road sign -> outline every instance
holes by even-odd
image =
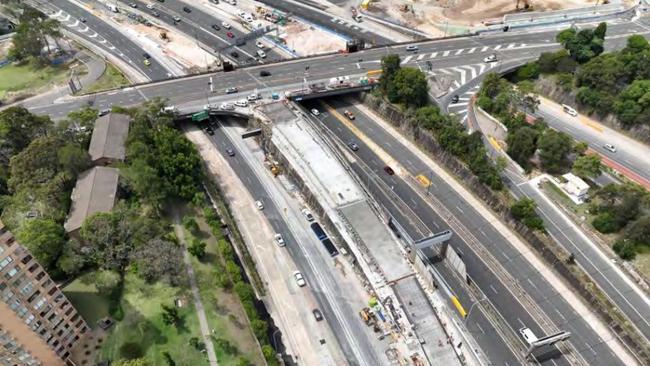
[[[205,120],[209,118],[209,114],[208,111],[203,111],[195,113],[194,113],[191,118],[192,121],[195,122],[199,122]]]

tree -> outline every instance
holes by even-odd
[[[138,273],[142,278],[149,282],[154,282],[159,280],[163,280],[173,285],[178,285],[184,280],[183,271],[184,267],[182,261],[183,252],[181,247],[172,242],[157,238],[149,240],[146,244],[141,246],[133,253],[132,257],[137,265]]]
[[[41,55],[41,50],[45,47],[49,48],[49,44],[47,41],[47,36],[55,38],[61,37],[58,20],[50,19],[40,11],[28,6],[24,6],[23,11],[19,18],[19,23],[16,29],[16,33],[12,40],[13,45],[10,51],[10,56],[14,59],[19,60],[23,60],[29,57],[37,57]]]
[[[86,264],[86,256],[83,252],[83,245],[77,240],[73,238],[68,240],[64,246],[62,253],[57,262],[57,268],[66,274],[70,276],[78,274]]]
[[[125,342],[120,346],[119,351],[122,358],[129,359],[136,359],[140,358],[145,355],[142,347],[139,343],[135,342]]]
[[[425,74],[419,70],[412,68],[403,68],[398,70],[394,77],[388,86],[388,97],[391,102],[402,103],[410,107],[420,107],[427,103],[428,99],[428,85]]]
[[[382,74],[380,78],[380,87],[382,91],[387,92],[388,90],[388,86],[392,81],[394,77],[401,67],[400,65],[401,61],[399,55],[395,54],[385,55],[381,60],[382,70]]]
[[[68,144],[57,150],[58,161],[60,168],[71,176],[76,177],[81,172],[87,169],[91,166],[91,162],[90,157],[86,149],[82,149],[79,145]]]
[[[206,243],[201,241],[197,238],[194,238],[188,248],[188,252],[192,255],[199,259],[203,258],[205,256],[206,252]]]
[[[165,351],[162,354],[167,366],[176,366],[176,363],[171,356],[169,352]]]
[[[585,142],[579,142],[574,145],[573,150],[576,154],[580,155],[584,155],[585,153],[588,149],[588,144]]]
[[[517,80],[522,80],[535,79],[539,76],[540,72],[540,66],[535,62],[531,62],[524,65],[517,70],[516,77]]]
[[[9,161],[10,157],[21,151],[30,144],[32,140],[46,135],[47,131],[54,125],[48,116],[39,116],[31,113],[23,107],[10,107],[0,112],[0,162],[6,165]]]
[[[535,201],[529,198],[521,198],[511,205],[510,209],[511,213],[515,219],[521,222],[528,227],[534,230],[544,230],[544,223],[535,211],[536,207],[537,207]]]
[[[542,166],[547,172],[556,173],[561,171],[568,165],[567,156],[570,152],[572,148],[572,138],[565,133],[556,131],[548,128],[539,138],[538,141],[539,155]]]
[[[539,133],[531,127],[524,126],[516,129],[514,133],[509,133],[507,137],[507,151],[509,156],[518,163],[526,170],[530,170],[530,159],[536,150],[537,140]]]
[[[182,222],[185,229],[193,233],[195,233],[199,231],[199,227],[197,222],[193,216],[186,215],[183,219]]]
[[[618,240],[613,246],[613,250],[618,254],[621,259],[626,260],[631,260],[635,259],[636,255],[636,249],[634,243],[624,240]]]
[[[574,161],[572,169],[573,173],[578,176],[584,178],[593,178],[597,177],[602,173],[602,169],[601,160],[600,156],[596,154],[591,154],[587,155],[581,156]]]
[[[573,28],[569,28],[559,32],[556,36],[556,41],[566,47],[567,44],[576,37],[576,30]]]
[[[604,40],[606,35],[607,28],[607,24],[606,22],[602,22],[594,29],[593,36],[602,40]]]
[[[26,221],[17,233],[18,241],[30,251],[30,252],[42,266],[48,270],[55,268],[55,264],[61,253],[65,243],[63,227],[52,220],[38,218]]]
[[[119,273],[112,271],[106,270],[102,270],[96,272],[94,280],[95,285],[99,293],[107,296],[111,296],[120,286],[122,282],[122,279]]]
[[[164,323],[168,325],[173,325],[174,327],[178,327],[182,320],[177,308],[173,305],[169,306],[170,305],[161,304],[162,311],[161,315]]]
[[[650,246],[650,214],[646,214],[635,220],[629,223],[626,228],[624,234],[625,239],[632,243],[639,245]]]
[[[615,105],[615,110],[620,121],[626,125],[643,124],[650,124],[650,122],[647,118],[650,114],[650,80],[635,80],[621,92]]]
[[[144,358],[140,358],[136,359],[128,360],[121,359],[111,365],[115,366],[153,366],[153,365],[148,359]]]
[[[62,141],[55,137],[41,137],[34,140],[22,151],[11,158],[10,162],[11,176],[8,182],[9,189],[15,192],[24,187],[35,187],[50,181],[56,176],[59,171],[59,164],[57,156],[57,152],[62,145]]]

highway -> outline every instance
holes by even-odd
[[[134,0],[119,0],[128,11],[128,3],[134,3],[138,5],[138,10],[146,14],[150,14],[154,11],[145,8],[148,3],[154,4],[154,10],[160,14],[159,18],[150,17],[158,21],[165,23],[170,27],[174,28],[208,46],[211,53],[217,54],[216,50],[225,49],[222,55],[240,65],[249,64],[257,64],[256,46],[254,40],[249,41],[244,45],[235,47],[235,40],[247,34],[233,27],[229,30],[221,26],[223,20],[215,17],[192,5],[188,2],[176,0],[168,0],[161,2]],[[278,51],[272,49],[265,51],[268,57],[262,62],[282,60],[282,56]],[[183,12],[183,7],[191,8],[191,13]],[[181,21],[175,24],[174,20],[175,16],[181,17]],[[211,25],[217,25],[222,29],[218,31],[213,29]],[[235,38],[227,38],[227,32],[232,32]],[[236,58],[230,54],[235,51],[239,54]],[[234,20],[226,19],[230,24],[234,24]]]
[[[59,15],[54,18],[60,21],[68,29],[98,47],[109,53],[113,54],[150,79],[154,81],[162,80],[168,78],[169,71],[164,68],[158,60],[152,58],[150,67],[143,64],[144,58],[142,48],[136,44],[123,34],[91,12],[78,6],[73,2],[66,0],[51,0],[44,4],[42,0],[38,0],[39,9],[54,9],[54,13]],[[82,18],[86,19],[85,23],[78,22]],[[63,13],[58,13],[59,9]]]
[[[499,261],[508,272],[516,275],[517,282],[537,303],[559,328],[572,333],[571,343],[589,365],[621,365],[621,361],[611,351],[579,314],[575,314],[572,307],[546,281],[509,243],[507,239],[469,205],[444,181],[430,172],[422,160],[357,109],[344,103],[328,100],[340,114],[346,108],[357,115],[354,125],[402,165],[409,176],[424,174],[432,180],[431,194],[443,201],[452,214],[456,216]],[[531,328],[536,335],[546,335],[549,330],[543,330],[511,291],[512,284],[505,283],[493,274],[489,263],[484,262],[484,258],[477,256],[463,238],[455,234],[450,243],[462,257],[466,264],[469,275],[483,291],[485,295],[499,310],[510,326],[513,332],[524,326]],[[447,228],[444,220],[427,205],[421,203],[421,198],[398,175],[390,176],[383,172],[384,163],[382,159],[369,150],[354,134],[328,112],[321,120],[343,141],[355,141],[361,148],[354,154],[379,175],[384,182],[394,191],[433,232],[439,232]],[[544,360],[544,364],[566,364],[566,359],[562,358]],[[469,319],[476,329],[485,327],[480,322],[476,325],[477,320]],[[467,301],[460,292],[461,300]],[[480,343],[482,338],[478,337]]]
[[[308,232],[308,237],[297,236],[295,228],[288,224],[285,218],[288,214],[276,203],[281,195],[275,193],[272,187],[262,181],[250,164],[250,158],[246,157],[241,138],[236,136],[239,141],[233,141],[233,136],[225,132],[229,127],[215,128],[215,133],[211,138],[218,150],[225,154],[225,148],[231,148],[237,152],[234,157],[225,156],[231,167],[254,198],[260,200],[264,203],[264,213],[275,231],[281,234],[287,243],[286,248],[305,277],[309,288],[316,298],[341,347],[346,358],[351,365],[373,366],[383,364],[386,357],[377,348],[376,336],[361,321],[357,315],[358,309],[351,308],[351,295],[346,293],[343,287],[338,286],[337,271],[334,267],[330,256],[310,230],[306,220],[301,219],[300,222]],[[222,121],[226,125],[242,123],[234,118]],[[288,274],[289,281],[294,281],[290,274]]]

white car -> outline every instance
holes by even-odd
[[[222,27],[226,29],[230,29],[233,27],[230,25],[231,24],[225,21],[222,22]]]
[[[251,102],[261,99],[261,95],[257,93],[253,93],[247,96],[248,101],[252,101]]]
[[[486,57],[485,57],[483,61],[486,63],[489,63],[498,61],[496,54],[492,54]]]
[[[152,10],[154,7],[154,5],[152,4],[148,4],[147,3],[146,8]]]
[[[203,109],[207,111],[211,109],[213,107],[209,104],[205,104],[207,105],[204,105]]]
[[[262,50],[257,50],[256,52],[259,57],[262,58],[266,58],[266,53]]]
[[[281,234],[277,233],[276,233],[274,237],[278,245],[278,246],[283,247],[286,245],[284,240],[283,239]]]
[[[308,209],[305,208],[301,210],[302,214],[304,215],[308,222],[310,222],[314,221],[314,218],[312,214]]]
[[[256,44],[257,47],[261,49],[264,49],[264,46],[262,42],[261,41],[257,41]]]
[[[406,51],[416,51],[420,48],[416,45],[410,45],[405,48]]]
[[[255,201],[255,203],[256,207],[260,210],[263,210],[264,208],[264,207],[263,203],[259,200]]]
[[[295,271],[293,274],[294,277],[298,286],[301,287],[302,287],[306,286],[306,282],[303,276],[300,271]]]
[[[310,110],[311,114],[314,116],[319,116],[320,114],[320,112],[315,108],[314,108]]]
[[[220,105],[220,109],[223,110],[232,110],[236,107],[233,104],[229,103],[223,103]]]
[[[242,99],[234,102],[235,105],[241,107],[247,107],[248,105],[248,101],[246,99]]]
[[[603,147],[607,150],[613,153],[615,153],[617,150],[615,146],[611,144],[605,144]]]

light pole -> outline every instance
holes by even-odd
[[[465,323],[466,326],[467,324],[473,308],[480,302],[488,300],[488,299],[484,297],[484,298],[474,302],[470,307],[468,311],[464,321]]]

